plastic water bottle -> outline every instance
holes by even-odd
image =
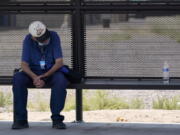
[[[163,71],[163,83],[165,84],[169,84],[169,77],[170,79],[169,74],[169,63],[168,65],[167,61],[164,62]]]

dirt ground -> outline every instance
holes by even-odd
[[[180,123],[180,110],[100,110],[96,111],[84,111],[83,116],[84,114],[83,118],[85,122],[145,122],[152,123],[150,122],[161,123]],[[50,121],[50,112],[29,112],[29,121]],[[71,111],[69,112],[65,112],[61,113],[65,116],[65,122],[73,122],[75,119],[75,111]],[[12,121],[13,115],[12,117],[12,112],[8,113],[0,113],[0,120],[7,121]]]

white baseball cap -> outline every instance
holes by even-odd
[[[29,26],[29,33],[35,38],[36,38],[37,41],[42,42],[50,38],[50,33],[46,27],[47,26],[40,21],[36,21],[32,22]]]
[[[29,33],[34,37],[40,37],[46,32],[46,28],[45,24],[44,24],[40,21],[32,21],[34,22],[30,23],[29,28]]]

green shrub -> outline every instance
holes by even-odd
[[[158,99],[153,101],[153,109],[159,109],[174,110],[179,110],[180,109],[180,105],[178,104],[180,101],[180,96],[176,96],[171,98],[161,97],[163,98],[158,97]]]
[[[109,92],[108,91],[100,90],[94,91],[96,92],[90,95],[92,96],[89,96],[89,91],[84,90],[83,93],[83,110],[85,111],[96,110],[111,109],[115,110],[116,109],[126,109],[130,108],[135,109],[139,109],[143,108],[143,104],[141,100],[137,99],[133,99],[131,102],[131,103],[126,102],[125,100],[120,98],[114,97],[109,96]],[[44,96],[39,93],[33,99],[33,101],[28,101],[28,109],[32,111],[39,111],[41,112],[46,111],[50,111],[49,106],[49,101],[46,101],[48,100],[44,98]],[[12,94],[10,93],[5,94],[2,92],[0,92],[0,107],[4,107],[10,105],[12,105]],[[64,111],[76,110],[75,109],[75,96],[68,96],[66,102],[64,109]]]
[[[43,97],[39,92],[35,100],[36,101],[29,101],[28,104],[28,108],[32,111],[38,111],[43,112],[51,110],[49,108],[49,102],[46,102],[48,101],[44,98]]]
[[[130,109],[143,109],[144,108],[144,104],[143,101],[137,98],[134,99],[133,98],[130,104]]]
[[[68,97],[65,104],[64,111],[76,110],[75,109],[75,97],[74,96],[72,97]]]
[[[98,37],[100,41],[113,42],[118,42],[124,40],[130,40],[131,39],[131,35],[126,33],[121,34],[115,33],[113,33],[107,36],[106,34],[102,34]]]
[[[37,105],[37,111],[43,112],[48,111],[49,111],[49,103],[42,101],[44,100],[39,100],[38,104]]]
[[[164,26],[161,24],[157,24],[153,26],[151,30],[152,33],[155,33],[160,35],[169,36],[169,38],[176,40],[176,42],[180,43],[180,33],[177,29],[171,28],[170,29],[171,25],[166,26],[165,24]]]
[[[10,92],[5,94],[2,92],[0,92],[0,107],[3,107],[8,106],[12,104],[12,94]]]
[[[28,105],[29,110],[33,111],[37,111],[44,112],[49,111],[49,104],[48,103],[41,100],[37,101],[36,103],[34,102],[29,102]]]
[[[123,100],[119,98],[114,97],[110,97],[108,96],[108,92],[100,90],[99,90],[95,92],[94,96],[92,96],[92,97],[88,99],[88,98],[83,97],[84,102],[85,101],[83,105],[83,107],[86,107],[83,109],[88,110],[96,110],[111,109],[128,109],[129,107],[128,103]]]

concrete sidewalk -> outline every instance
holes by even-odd
[[[12,122],[10,122],[0,121],[0,135],[180,135],[180,124],[157,124],[153,123],[149,124],[145,123],[65,123],[67,124],[67,128],[66,130],[62,130],[52,129],[51,127],[51,123],[49,122],[30,122],[30,127],[29,129],[17,130],[11,130],[11,126]]]

